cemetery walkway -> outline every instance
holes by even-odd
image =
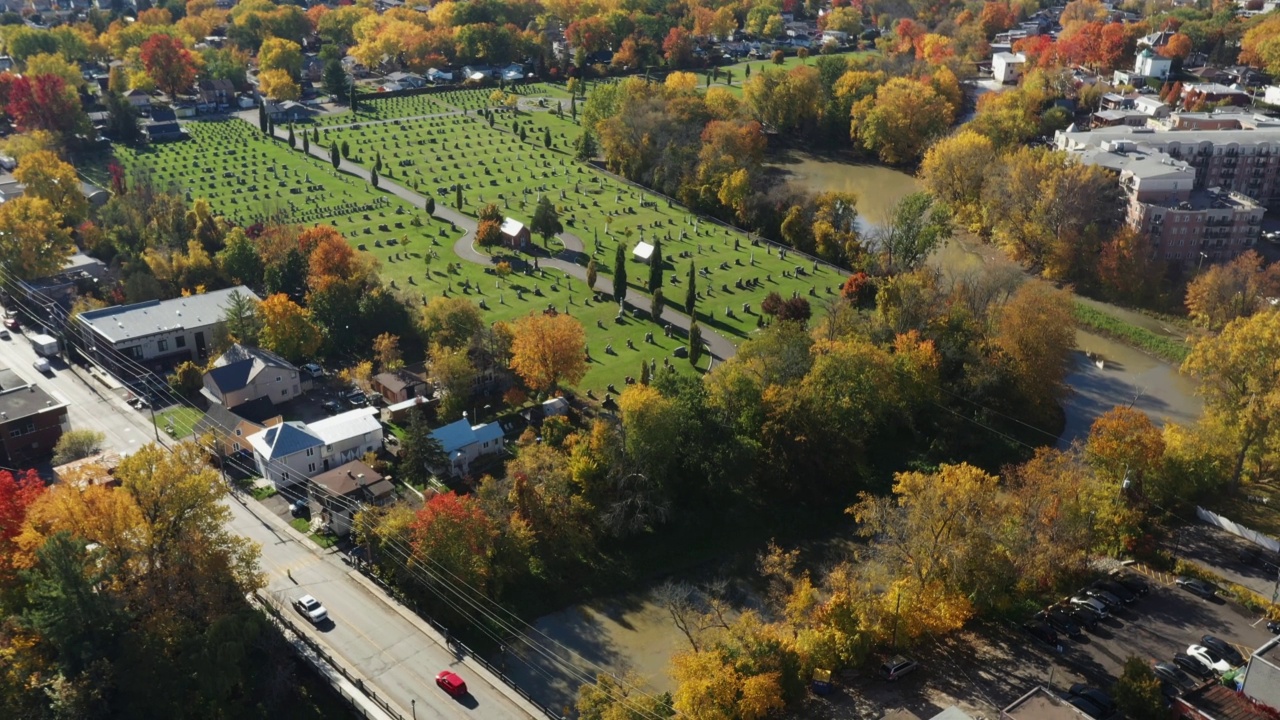
[[[463,229],[465,233],[454,245],[453,250],[459,258],[484,266],[492,265],[492,258],[474,247],[473,242],[477,226],[476,220],[442,203],[437,203],[433,215]],[[586,258],[583,240],[568,232],[557,235],[565,249],[550,258],[539,258],[539,267],[558,269],[585,282],[586,274],[585,261],[580,264],[571,258]],[[715,360],[722,361],[736,355],[736,343],[704,323],[701,327],[702,337]],[[427,197],[380,176],[379,189],[401,198],[417,208],[425,207]],[[676,328],[681,336],[687,337],[691,318],[669,306],[674,302],[680,302],[683,298],[669,298],[661,319]],[[342,158],[338,170],[367,181],[371,178],[369,170]],[[651,297],[633,288],[628,288],[626,300],[634,308],[648,309]],[[608,295],[612,293],[612,278],[601,274],[597,279],[595,290]],[[310,154],[328,163],[330,159],[328,148],[315,144],[309,147]],[[275,138],[288,142],[288,127],[275,126]]]

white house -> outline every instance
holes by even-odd
[[[446,471],[455,475],[462,475],[468,472],[471,463],[482,456],[498,452],[504,450],[504,437],[501,427],[496,423],[491,423],[473,426],[465,418],[433,430],[431,434],[441,444],[449,463],[448,468],[431,468],[435,472]]]
[[[1168,117],[1170,110],[1169,106],[1156,97],[1143,95],[1133,99],[1133,109],[1151,117],[1158,118]]]
[[[1135,74],[1147,77],[1166,79],[1171,69],[1172,61],[1154,52],[1149,48],[1145,48],[1137,53],[1134,68]]]
[[[1016,83],[1021,76],[1027,57],[1022,53],[998,52],[993,55],[992,62],[993,79],[1002,84]]]
[[[235,293],[254,301],[261,300],[246,287],[241,286],[162,301],[156,300],[83,312],[77,318],[84,345],[99,363],[109,368],[117,368],[121,362],[120,354],[143,365],[161,367],[174,365],[184,360],[204,360],[213,338],[215,327],[224,320],[230,296]],[[136,376],[136,367],[124,371],[130,377]]]
[[[322,470],[320,466],[320,453],[325,443],[307,428],[305,423],[291,421],[269,427],[258,433],[246,438],[252,449],[259,474],[274,483],[277,488],[285,488],[304,481]]]
[[[308,424],[309,431],[323,441],[320,465],[323,471],[363,457],[367,453],[376,451],[382,446],[383,428],[377,417],[379,412],[376,408],[365,407],[355,409]]]
[[[298,369],[286,360],[266,350],[235,344],[214,361],[214,367],[204,374],[204,386],[202,393],[211,400],[230,408],[261,398],[266,398],[273,404],[288,402],[302,393]]]
[[[341,465],[360,458],[382,445],[382,426],[375,417],[378,411],[372,408],[359,408],[310,424],[294,421],[272,426],[246,439],[253,450],[259,474],[282,488],[301,482]]]
[[[1263,102],[1269,105],[1280,106],[1280,85],[1270,85],[1265,88]]]

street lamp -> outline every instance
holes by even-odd
[[[416,720],[416,699],[411,699],[411,708],[413,716],[413,720]]]

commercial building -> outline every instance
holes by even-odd
[[[1010,705],[1002,710],[1000,717],[1005,720],[1079,720],[1090,718],[1085,713],[1071,705],[1044,687],[1038,686],[1016,700]]]
[[[93,359],[119,376],[132,378],[137,375],[137,365],[154,370],[165,370],[185,360],[206,360],[216,326],[223,321],[230,297],[234,292],[256,301],[258,297],[246,287],[240,286],[222,290],[161,301],[150,301],[83,312],[77,320],[84,347]]]
[[[66,403],[56,399],[37,386],[29,384],[10,369],[0,367],[0,466],[22,469],[50,455],[64,431],[70,430]]]

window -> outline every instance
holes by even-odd
[[[29,422],[26,426],[24,432],[30,433],[35,431],[35,426],[34,422]]]
[[[284,471],[281,476],[283,481],[287,482],[291,480],[290,474],[288,471]]]
[[[10,436],[13,437],[19,437],[22,433],[23,432],[19,429],[15,429],[10,431]]]
[[[308,471],[314,473],[316,468],[315,464],[313,463],[309,463],[308,466]]]
[[[242,436],[242,432],[241,428],[237,427],[235,430],[235,434],[238,436]]]
[[[314,456],[314,448],[307,448],[306,453],[307,456],[310,457]]]
[[[184,348],[186,345],[186,341],[185,336],[179,336],[175,338],[175,348]]]
[[[281,391],[281,395],[284,397],[288,397],[289,392],[287,388]]]
[[[167,351],[168,347],[168,341],[164,339],[157,340],[157,348],[159,352],[163,352]]]
[[[276,376],[275,382],[281,382],[282,378],[281,376]]]
[[[241,451],[241,447],[239,443],[235,442],[234,444],[233,442],[233,448],[234,452],[238,452],[237,453]]]

